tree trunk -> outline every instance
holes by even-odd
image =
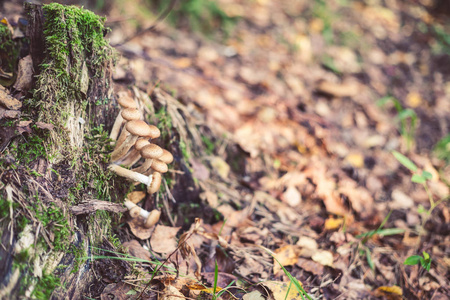
[[[106,138],[118,112],[113,93],[112,73],[116,54],[104,38],[103,19],[86,10],[71,6],[63,6],[55,3],[44,6],[26,3],[25,10],[28,16],[27,32],[34,69],[33,95],[28,94],[22,108],[22,120],[32,121],[23,127],[23,122],[15,121],[16,130],[24,130],[20,134],[12,137],[9,145],[0,157],[0,204],[0,230],[2,246],[0,250],[0,298],[16,299],[23,298],[81,299],[85,295],[97,298],[105,285],[96,279],[95,265],[87,259],[93,252],[92,246],[107,250],[115,250],[116,246],[111,241],[111,219],[117,218],[115,214],[92,212],[75,216],[70,209],[87,200],[114,201],[116,197],[111,184],[112,175],[106,170],[107,154],[111,150]],[[130,267],[121,260],[101,260],[107,277],[112,281],[120,280],[119,271]],[[122,211],[120,207],[111,206],[111,211]],[[5,163],[8,157],[12,157],[12,163]]]

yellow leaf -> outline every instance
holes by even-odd
[[[212,288],[208,288],[200,284],[188,284],[187,287],[191,290],[200,291],[205,292],[210,294],[214,294],[214,289]],[[222,288],[220,287],[216,287],[216,293],[222,290]]]
[[[294,284],[295,283],[285,282],[267,281],[260,284],[272,292],[273,298],[275,300],[296,299],[302,299],[301,295],[300,294]],[[299,283],[303,286],[301,282]]]
[[[296,251],[297,247],[293,245],[287,245],[285,246],[280,248],[274,251],[275,252],[274,256],[277,260],[274,260],[274,266],[273,270],[274,274],[277,274],[281,269],[280,265],[285,266],[292,265],[296,263],[298,259],[298,251]]]
[[[345,159],[348,163],[350,163],[353,167],[360,168],[364,166],[364,158],[362,154],[358,153],[352,153],[348,155],[347,156]]]
[[[411,92],[407,95],[406,100],[407,103],[410,107],[415,108],[421,105],[422,101],[422,99],[419,93],[415,92]]]
[[[381,286],[376,289],[375,293],[377,296],[384,297],[388,299],[395,300],[399,299],[398,300],[402,299],[402,295],[403,295],[401,287],[397,286],[393,285],[395,286]]]
[[[336,219],[332,217],[330,217],[325,221],[325,225],[324,225],[326,230],[333,230],[338,228],[343,224],[344,220],[345,219]]]

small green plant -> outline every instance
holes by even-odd
[[[413,149],[415,141],[415,134],[418,124],[419,119],[418,119],[417,115],[414,110],[408,108],[406,109],[403,107],[399,100],[391,96],[387,96],[382,98],[377,101],[377,105],[381,107],[386,105],[389,103],[393,104],[398,114],[396,120],[400,125],[400,133],[405,142],[406,146],[406,150],[409,151]]]
[[[434,153],[439,159],[444,160],[448,165],[450,162],[450,134],[447,135],[437,142],[433,150]]]
[[[356,236],[356,238],[362,238],[361,242],[358,244],[360,256],[366,256],[367,263],[372,270],[376,270],[372,258],[370,248],[366,245],[367,241],[377,234],[382,236],[386,236],[400,234],[404,232],[404,229],[396,228],[390,228],[382,229],[388,220],[392,212],[390,211],[378,228]]]
[[[294,285],[298,292],[301,297],[302,300],[305,300],[305,297],[310,300],[312,300],[312,299],[303,287],[303,285],[294,277],[290,274],[278,260],[275,256],[275,254],[270,250],[264,247],[260,247],[272,256],[273,258],[279,265],[282,269],[286,276],[289,278],[290,282],[288,290],[286,294],[286,298],[289,294],[289,291],[291,287],[292,283]]]
[[[422,267],[428,271],[430,270],[432,260],[430,256],[427,252],[423,251],[423,256],[417,255],[413,255],[407,258],[404,262],[405,265],[421,265]]]
[[[444,201],[448,200],[449,196],[444,197],[438,201],[434,201],[433,195],[429,189],[427,183],[428,180],[432,179],[432,174],[424,170],[420,172],[418,167],[408,158],[402,154],[396,151],[391,152],[397,160],[405,167],[409,169],[413,173],[410,181],[417,183],[422,184],[428,196],[430,204],[430,208],[427,210],[424,209],[423,206],[419,206],[419,212],[425,212],[427,216],[422,222],[425,222],[432,212],[438,205]]]

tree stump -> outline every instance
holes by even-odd
[[[12,121],[0,120],[1,127],[13,126],[16,132],[10,139],[9,144],[0,156],[0,228],[2,247],[0,247],[0,298],[16,299],[21,298],[81,299],[85,295],[92,297],[99,296],[104,286],[96,277],[94,269],[98,263],[88,261],[96,246],[104,250],[115,250],[117,246],[112,237],[111,221],[116,215],[101,211],[75,215],[71,213],[71,207],[90,200],[113,201],[117,199],[112,186],[113,175],[106,168],[107,156],[111,150],[107,137],[118,111],[113,94],[112,74],[116,53],[104,37],[107,31],[104,25],[104,19],[84,9],[52,3],[44,6],[26,3],[25,8],[28,18],[27,36],[30,44],[29,54],[32,60],[34,80],[32,92],[9,90],[13,94],[24,96],[20,119]],[[103,260],[105,276],[114,282],[120,280],[120,276],[129,266],[121,260]]]

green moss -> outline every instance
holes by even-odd
[[[3,71],[7,73],[13,73],[18,59],[19,52],[14,41],[13,41],[11,32],[7,25],[3,23],[0,23],[0,66]]]
[[[67,216],[64,215],[63,211],[52,203],[48,206],[44,206],[37,195],[35,195],[35,201],[33,201],[33,206],[30,207],[30,209],[34,210],[36,219],[40,221],[44,229],[52,233],[53,239],[52,243],[55,251],[65,251],[68,249],[70,242],[70,237],[72,233],[68,223]]]
[[[38,299],[43,299],[41,300],[49,299],[52,293],[56,287],[61,286],[60,279],[56,275],[50,274],[44,274],[39,280],[35,286],[35,288],[31,294],[32,297]]]
[[[81,152],[72,149],[80,144],[73,140],[83,135],[83,129],[78,122],[79,118],[85,119],[85,111],[88,104],[86,97],[89,84],[89,78],[93,76],[101,77],[107,65],[115,59],[115,53],[103,36],[105,30],[104,23],[105,19],[87,10],[73,6],[66,6],[55,3],[42,6],[45,14],[44,32],[46,51],[46,58],[39,68],[41,68],[33,98],[30,102],[30,111],[39,110],[38,120],[47,123],[51,123],[56,126],[50,134],[50,138],[47,142],[50,156],[56,160],[66,158],[70,160],[79,156]]]

